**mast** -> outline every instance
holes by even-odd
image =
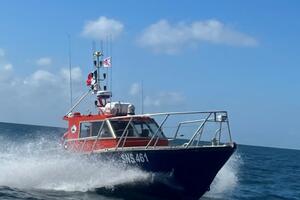
[[[101,90],[100,79],[100,69],[101,65],[100,58],[102,58],[103,55],[102,52],[98,51],[95,51],[93,55],[94,55],[94,64],[96,68],[97,74],[98,75],[94,78],[96,78],[96,83],[98,84],[94,85],[97,87],[95,88],[94,89],[96,93],[100,90]]]
[[[99,113],[105,114],[103,113],[107,112],[110,112],[111,108],[111,105],[109,108],[105,108],[106,104],[111,102],[112,92],[107,90],[107,85],[104,83],[108,84],[107,79],[107,73],[101,73],[101,70],[106,70],[100,68],[106,68],[111,67],[111,57],[109,57],[105,59],[103,59],[103,55],[102,51],[94,51],[93,56],[93,62],[95,69],[93,72],[89,73],[88,78],[86,81],[86,85],[90,87],[88,92],[83,95],[82,96],[71,108],[66,114],[67,115],[71,114],[71,113],[77,106],[90,92],[94,94],[96,94],[97,97],[95,103],[96,107],[99,108]],[[103,83],[103,88],[101,84],[101,83]]]
[[[110,102],[112,94],[110,90],[109,92],[107,89],[107,85],[105,85],[105,82],[107,82],[107,73],[103,72],[102,74],[101,72],[101,68],[104,68],[105,65],[102,63],[104,62],[103,57],[103,53],[99,51],[95,51],[93,55],[94,55],[94,64],[96,68],[96,75],[95,80],[96,78],[96,84],[95,82],[93,90],[97,97],[97,99],[95,103],[96,106],[99,107],[99,111],[102,112],[104,111],[104,106],[105,108],[106,104]],[[103,83],[103,88],[101,84],[101,83]],[[109,71],[107,70],[106,70],[107,72]]]

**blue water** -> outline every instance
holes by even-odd
[[[98,188],[107,188],[113,190],[114,185],[130,182],[141,181],[147,181],[148,174],[137,169],[123,169],[113,165],[112,163],[95,164],[83,161],[82,158],[72,155],[68,155],[62,151],[59,140],[65,129],[57,128],[16,124],[0,123],[0,199],[37,199],[54,200],[63,199],[67,200],[84,199],[98,199],[102,200],[125,199],[157,199],[153,197],[137,195],[132,191],[125,194],[116,194],[116,197],[106,196],[95,189]],[[215,179],[211,187],[211,191],[205,194],[201,199],[207,200],[240,199],[275,199],[286,199],[293,200],[300,199],[300,151],[283,149],[239,145],[237,151],[221,170]]]

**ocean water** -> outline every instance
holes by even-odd
[[[103,188],[114,190],[115,185],[149,180],[150,175],[138,169],[123,168],[107,162],[97,163],[85,162],[82,157],[68,154],[61,149],[60,142],[60,137],[63,133],[64,129],[59,128],[25,125],[16,124],[0,123],[0,199],[9,199],[56,200],[63,199],[68,200],[79,199],[86,200],[145,199],[157,199],[157,198],[140,194],[137,195],[134,191],[108,196],[96,188]],[[211,186],[211,190],[202,197],[203,200],[245,199],[275,199],[300,200],[300,151],[283,149],[239,145],[236,152],[219,172]]]

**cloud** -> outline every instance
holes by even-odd
[[[45,70],[38,70],[34,72],[34,73],[24,80],[24,84],[35,85],[35,86],[39,86],[46,83],[55,85],[54,84],[58,83],[58,77],[51,73]]]
[[[5,55],[5,51],[4,50],[0,48],[0,57],[4,57]]]
[[[47,84],[45,85],[51,86],[51,85],[57,88],[58,88],[62,85],[69,85],[69,69],[66,68],[62,68],[57,74],[52,73],[46,70],[38,70],[36,71],[28,77],[24,79],[24,84],[35,86],[41,86]],[[72,82],[74,83],[82,81],[82,73],[80,68],[79,67],[76,67],[72,68]]]
[[[164,106],[176,106],[181,104],[185,101],[185,97],[180,93],[176,92],[161,92],[157,95],[153,96],[146,96],[144,101],[144,105],[147,106],[153,106],[157,107]]]
[[[7,61],[5,57],[5,50],[0,48],[0,84],[5,85],[10,84],[11,82],[12,75],[13,69],[13,65],[9,62]]]
[[[138,83],[133,83],[130,88],[129,93],[130,95],[135,96],[139,94],[140,93],[142,89],[140,84]]]
[[[13,65],[9,63],[7,65],[6,63],[3,67],[4,70],[7,71],[11,71],[13,69]]]
[[[0,48],[0,68],[3,72],[3,70],[6,71],[11,71],[13,69],[13,65],[11,63],[7,62],[6,58],[5,57],[5,53],[4,49]]]
[[[68,70],[64,68],[56,72],[52,72],[42,69],[37,70],[25,77],[23,77],[15,73],[8,71],[4,71],[2,67],[0,70],[0,93],[6,96],[9,96],[10,101],[6,98],[0,99],[0,110],[5,113],[10,113],[0,118],[0,121],[8,121],[24,123],[45,124],[51,125],[60,124],[63,122],[59,119],[69,107],[70,98],[69,79],[65,73]],[[81,95],[85,89],[84,87],[80,68],[74,68],[72,71],[74,76],[73,87],[73,100]],[[47,112],[46,116],[43,112]]]
[[[0,85],[2,82],[2,86],[3,84],[6,85],[11,83],[13,69],[13,65],[9,63],[5,64],[1,66],[0,67]]]
[[[43,58],[38,58],[40,59],[36,60],[36,64],[39,66],[48,66],[52,63],[52,59],[48,57],[41,57]]]
[[[9,121],[17,123],[27,123],[40,124],[57,125],[62,123],[61,117],[70,105],[70,96],[69,73],[68,68],[62,68],[58,71],[51,71],[47,70],[42,67],[26,76],[23,76],[15,70],[13,64],[8,61],[5,56],[0,58],[0,94],[9,98],[0,98],[0,110],[6,115],[0,115],[0,121]],[[72,70],[73,81],[72,83],[74,100],[80,96],[87,89],[83,83],[81,68],[75,66]]]
[[[73,82],[74,82],[78,81],[82,79],[82,72],[80,68],[78,67],[73,67],[71,71],[72,81]],[[70,73],[69,69],[65,68],[63,68],[62,70],[61,68],[60,74],[65,81],[67,82],[69,81]]]
[[[195,21],[191,23],[180,22],[176,24],[171,24],[166,20],[161,20],[153,24],[146,28],[138,39],[139,45],[143,47],[149,48],[154,51],[160,53],[174,54],[179,52],[184,47],[197,45],[202,42],[206,42],[216,44],[221,44],[233,46],[254,47],[258,45],[258,41],[254,38],[246,34],[237,31],[217,20],[211,19],[209,20],[199,21]]]
[[[99,40],[104,40],[109,36],[110,36],[114,39],[119,36],[122,32],[124,28],[124,26],[121,22],[114,19],[110,19],[104,16],[102,16],[97,19],[98,20],[92,21],[88,21],[85,25],[82,32],[82,35],[88,38]]]

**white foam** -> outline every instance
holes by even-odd
[[[55,143],[44,139],[32,141],[21,144],[7,141],[1,141],[0,144],[2,147],[0,153],[0,186],[6,186],[14,188],[29,189],[46,189],[53,190],[76,191],[86,191],[101,187],[111,187],[114,185],[146,179],[150,176],[141,170],[130,168],[125,169],[120,166],[116,166],[109,162],[93,162],[76,155],[65,154],[67,153]]]
[[[239,154],[235,152],[232,156],[217,174],[212,184],[211,185],[211,190],[204,195],[207,197],[223,197],[234,190],[238,183],[238,174],[240,166],[243,163],[241,158]]]

